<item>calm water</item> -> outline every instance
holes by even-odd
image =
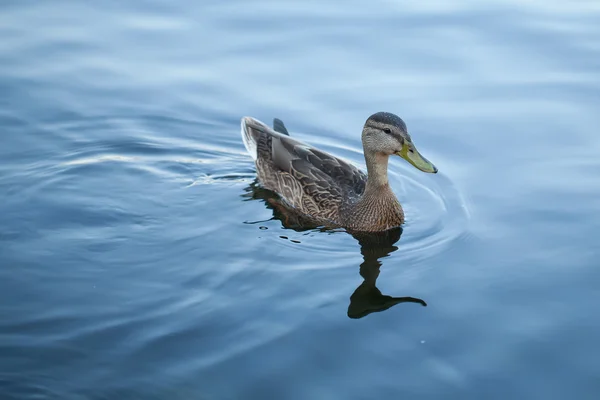
[[[0,6],[0,399],[597,399],[600,394],[600,247],[597,235],[600,228],[600,7],[597,1],[489,1],[377,2],[251,1],[104,1],[100,2],[4,0]],[[254,167],[241,142],[238,121],[247,114],[267,122],[282,117],[293,135],[364,167],[359,133],[367,116],[383,109],[403,116],[419,149],[441,170],[436,176],[420,173],[398,158],[390,163],[391,183],[408,216],[399,241],[363,242],[343,232],[294,229],[268,202],[269,195],[254,184]]]

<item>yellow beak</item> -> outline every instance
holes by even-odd
[[[429,161],[418,152],[415,147],[413,143],[405,142],[400,152],[395,153],[399,156],[403,158],[415,167],[420,170],[424,172],[431,173],[437,173],[438,169]]]

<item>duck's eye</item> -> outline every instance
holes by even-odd
[[[389,128],[384,128],[383,131],[387,134],[391,134],[391,129]]]

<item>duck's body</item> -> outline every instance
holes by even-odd
[[[349,163],[318,149],[291,138],[282,122],[276,118],[273,129],[258,120],[248,117],[242,118],[242,138],[247,149],[255,160],[259,182],[266,188],[279,194],[289,206],[321,225],[332,227],[343,227],[353,231],[382,231],[401,226],[404,221],[404,212],[389,185],[387,177],[387,167],[389,155],[403,150],[397,147],[398,138],[389,133],[392,138],[378,137],[374,130],[368,130],[367,125],[371,120],[373,126],[393,123],[405,126],[402,120],[392,114],[378,113],[369,119],[363,131],[363,143],[367,165],[368,175]]]

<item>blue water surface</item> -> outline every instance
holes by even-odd
[[[4,0],[0,5],[0,399],[596,399],[600,397],[600,243],[600,4],[596,1],[345,1],[156,1],[152,0],[52,1]],[[390,182],[408,217],[399,241],[367,245],[346,233],[292,228],[255,182],[255,168],[240,139],[240,117],[248,115],[270,123],[274,116],[283,119],[292,135],[363,167],[360,131],[369,114],[387,110],[403,117],[419,150],[441,170],[437,175],[422,174],[397,157],[390,162]]]

